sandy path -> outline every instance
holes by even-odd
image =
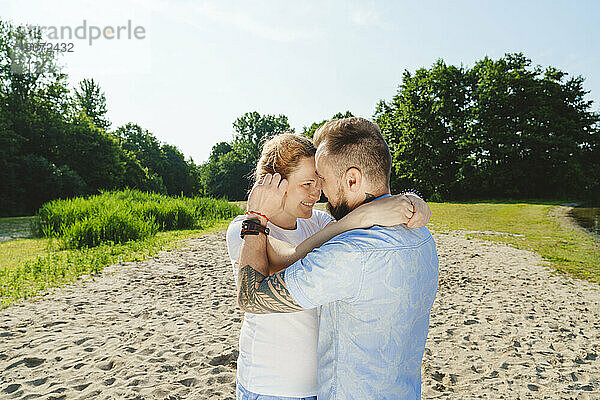
[[[156,258],[138,263],[129,263],[111,266],[99,277],[60,290],[39,300],[0,311],[0,398],[25,399],[36,393],[44,398],[87,399],[233,399],[237,342],[242,315],[234,304],[231,287],[233,283],[225,246],[225,237],[223,232],[188,241],[186,247],[160,254]]]
[[[0,398],[15,399],[43,398],[90,399],[233,399],[237,341],[242,314],[234,304],[231,271],[225,247],[224,231],[188,241],[186,246],[143,262],[114,265],[106,269],[102,275],[59,290],[40,299],[0,311]],[[429,336],[423,367],[423,398],[511,398],[557,398],[600,399],[600,288],[596,285],[551,275],[535,254],[499,244],[466,239],[462,233],[436,234],[440,262],[440,285],[433,311]]]
[[[480,240],[467,240],[463,234],[455,233],[448,235],[435,235],[440,259],[440,276],[438,293],[432,312],[431,326],[422,370],[424,398],[557,399],[600,399],[600,286],[582,281],[575,281],[550,273],[538,255],[504,245]]]

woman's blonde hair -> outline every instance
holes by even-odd
[[[281,173],[282,178],[288,178],[290,174],[297,168],[301,159],[314,156],[316,152],[315,147],[309,139],[292,133],[282,133],[274,136],[265,143],[262,148],[261,155],[256,166],[254,175],[255,181],[259,181],[267,174]]]

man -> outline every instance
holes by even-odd
[[[339,235],[282,271],[268,277],[269,262],[266,253],[266,236],[261,226],[266,226],[267,217],[278,213],[288,183],[275,174],[254,187],[248,201],[248,210],[255,211],[256,222],[248,221],[239,260],[238,304],[247,312],[256,313],[291,312],[322,306],[319,323],[318,370],[318,399],[419,399],[421,390],[420,369],[428,328],[430,312],[437,288],[438,262],[434,241],[426,228],[409,229],[405,225],[352,230]],[[316,168],[332,214],[337,220],[365,202],[390,195],[391,155],[377,125],[365,119],[355,117],[329,121],[315,133]]]

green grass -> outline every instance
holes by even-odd
[[[433,230],[442,232],[452,230],[480,231],[467,234],[487,240],[506,243],[518,248],[534,251],[543,257],[555,271],[565,273],[577,278],[585,279],[600,284],[600,242],[591,235],[564,225],[556,217],[551,215],[557,204],[552,202],[538,202],[526,203],[493,201],[478,203],[430,203],[433,215],[430,225]],[[481,231],[502,232],[512,235],[481,234]]]
[[[225,228],[229,221],[220,221],[215,223],[213,227],[202,230],[188,230],[161,232],[141,240],[118,244],[102,244],[96,247],[79,249],[61,249],[58,242],[51,238],[44,238],[24,239],[0,243],[0,309],[19,301],[45,292],[52,288],[68,284],[85,275],[94,275],[101,271],[105,266],[120,262],[139,261],[155,256],[159,251],[172,249],[180,245],[182,239],[197,236]]]

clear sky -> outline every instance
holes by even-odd
[[[0,0],[0,18],[19,24],[78,27],[84,23],[100,27],[126,25],[143,26],[145,39],[98,39],[90,46],[87,40],[61,40],[74,43],[73,52],[64,54],[61,62],[73,85],[84,78],[95,78],[106,93],[109,118],[115,128],[131,120],[152,132],[162,141],[175,145],[197,163],[206,160],[214,143],[231,140],[233,120],[250,110],[264,114],[285,114],[298,133],[303,126],[331,117],[335,112],[349,110],[356,115],[371,118],[378,100],[391,98],[400,84],[403,71],[431,66],[440,57],[448,64],[471,66],[485,56],[498,58],[509,52],[523,52],[535,64],[556,66],[572,75],[583,75],[595,110],[600,110],[600,23],[600,1],[483,1],[270,1],[102,0],[98,1],[26,0]]]

